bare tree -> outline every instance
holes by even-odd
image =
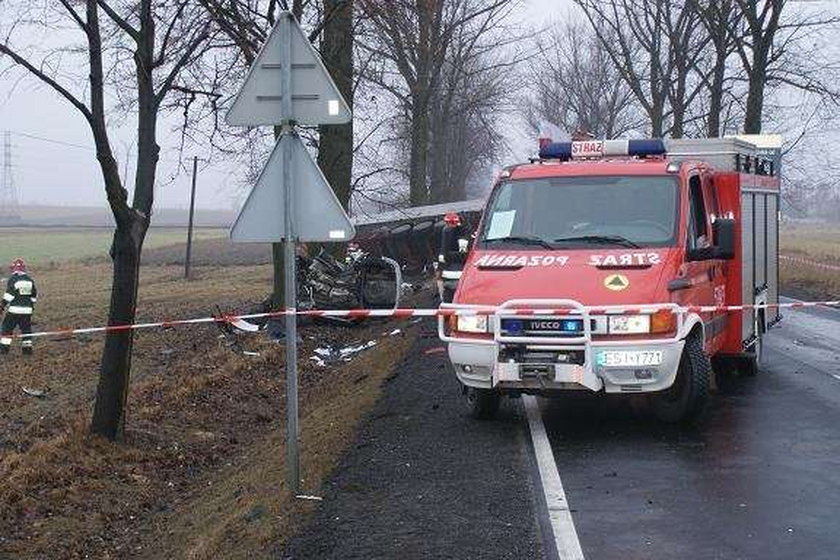
[[[745,107],[744,132],[750,134],[761,133],[764,102],[768,69],[781,55],[781,49],[771,53],[775,37],[781,27],[781,17],[785,4],[785,0],[768,0],[760,4],[754,1],[736,0],[746,23],[745,32],[741,35],[736,35],[738,52],[748,80],[748,91]]]
[[[115,326],[132,324],[135,319],[141,251],[152,213],[159,148],[157,137],[158,118],[166,99],[184,85],[180,80],[185,69],[207,52],[214,29],[184,0],[141,1],[128,4],[99,0],[72,1],[60,0],[54,7],[49,7],[35,19],[30,18],[28,3],[22,6],[20,17],[7,28],[0,53],[61,96],[86,120],[92,133],[107,199],[116,223],[110,254],[113,262],[113,277],[108,324]],[[133,334],[131,330],[112,330],[106,336],[91,427],[91,432],[114,439],[123,433],[131,364]],[[137,157],[133,196],[131,200],[120,176],[110,137],[106,104],[110,98],[125,96],[128,91],[137,118]],[[87,69],[89,80],[67,79],[72,65],[60,67],[49,54],[40,61],[30,54],[33,50],[19,39],[35,32],[50,33],[57,27],[75,32],[82,45],[68,44],[53,51],[69,59],[78,53],[78,62]]]
[[[804,91],[819,97],[824,102],[840,105],[840,87],[838,83],[838,61],[828,58],[830,50],[816,47],[815,33],[837,32],[838,17],[824,12],[805,9],[794,10],[786,0],[769,0],[759,3],[752,0],[735,0],[742,17],[742,28],[735,33],[735,43],[747,83],[747,92],[744,110],[744,132],[752,134],[761,132],[768,92],[778,87]]]
[[[674,137],[682,136],[686,128],[687,111],[702,90],[702,82],[694,77],[697,62],[702,56],[709,41],[699,22],[700,17],[693,3],[674,0],[574,0],[582,9],[603,48],[634,96],[636,102],[648,116],[650,131],[655,136],[662,136],[667,133]]]
[[[698,68],[698,72],[707,94],[704,135],[712,138],[721,136],[726,123],[724,107],[726,98],[730,93],[733,78],[729,61],[736,51],[736,31],[741,25],[742,12],[738,8],[735,0],[691,0],[694,4],[697,13],[709,40],[711,51],[705,58],[698,61],[698,67],[707,61],[706,68]],[[700,103],[704,101],[701,96]]]
[[[429,201],[428,161],[430,144],[430,111],[433,97],[440,85],[441,74],[455,33],[463,27],[475,24],[478,33],[483,28],[480,22],[496,19],[498,13],[512,4],[513,0],[393,0],[386,3],[376,0],[359,0],[358,4],[366,21],[365,31],[361,38],[361,47],[365,52],[376,56],[377,61],[366,69],[365,78],[391,94],[408,117],[406,121],[409,133],[409,200],[413,206]]]
[[[453,31],[450,47],[445,54],[439,81],[430,98],[429,133],[430,144],[427,175],[429,180],[429,202],[435,203],[466,199],[468,184],[477,181],[486,169],[497,163],[506,142],[501,129],[504,114],[512,112],[509,108],[521,85],[520,74],[515,67],[529,55],[521,46],[527,37],[521,32],[506,24],[512,5],[501,8]],[[468,6],[463,4],[460,9],[466,13]]]
[[[539,42],[539,52],[528,75],[532,90],[526,100],[525,117],[531,127],[538,129],[541,122],[547,121],[567,131],[584,130],[599,138],[614,138],[622,136],[641,127],[643,123],[632,93],[600,41],[586,25],[580,22],[554,26]]]
[[[344,98],[351,107],[353,106],[354,74],[353,45],[355,32],[353,0],[323,0],[324,21],[320,49],[321,55],[332,78]],[[318,156],[318,163],[343,206],[348,210],[352,187],[354,142],[353,133],[353,122],[341,125],[323,125],[319,127]]]

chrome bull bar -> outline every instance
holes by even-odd
[[[442,304],[441,309],[453,310],[455,315],[486,315],[494,338],[480,338],[456,337],[446,333],[445,316],[438,317],[438,333],[441,340],[448,343],[491,345],[495,347],[495,367],[493,373],[493,386],[510,381],[519,381],[521,377],[520,363],[504,363],[499,357],[501,348],[506,345],[522,345],[543,350],[564,351],[584,351],[583,365],[554,363],[555,375],[553,381],[580,384],[596,392],[603,387],[603,380],[595,373],[592,322],[594,316],[632,314],[651,314],[663,309],[669,309],[678,317],[674,336],[646,339],[645,344],[671,344],[681,338],[686,310],[676,304],[652,304],[634,306],[622,305],[589,307],[570,299],[513,299],[494,307],[458,304]],[[582,330],[579,335],[553,336],[510,335],[502,330],[503,319],[543,319],[552,320],[571,317],[582,319]],[[599,340],[596,345],[615,347],[639,344],[638,339],[624,341],[620,340]]]

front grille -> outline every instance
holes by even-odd
[[[554,337],[578,337],[583,335],[583,319],[567,318],[503,318],[500,325],[502,333],[507,336]],[[596,330],[596,320],[591,318],[591,329]]]

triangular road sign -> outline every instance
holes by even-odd
[[[352,117],[349,107],[338,90],[323,64],[319,55],[307,38],[291,13],[283,11],[249,71],[245,81],[226,116],[226,122],[231,125],[252,126],[280,124],[287,121],[294,121],[303,125],[340,124],[349,123]],[[288,93],[281,90],[281,73],[285,51],[291,43],[291,114],[283,114],[282,96]]]
[[[294,189],[294,234],[300,241],[346,241],[355,236],[355,229],[320,169],[309,154],[300,138],[294,134],[283,134],[277,142],[268,161],[232,227],[230,234],[231,240],[239,242],[276,242],[285,238],[283,175],[283,154],[284,144],[290,144],[291,180],[289,187]]]

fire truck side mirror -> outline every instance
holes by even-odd
[[[715,259],[731,260],[735,257],[736,241],[736,221],[732,218],[717,218],[713,224],[713,237],[715,245]]]
[[[723,260],[730,260],[734,258],[735,254],[735,220],[730,218],[717,218],[713,224],[713,237],[714,245],[710,247],[704,247],[693,249],[688,251],[687,258],[690,261]]]

